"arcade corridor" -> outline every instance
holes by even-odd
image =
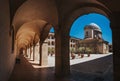
[[[120,81],[120,44],[119,46],[120,38],[120,4],[120,0],[1,0],[0,7],[0,61],[0,81],[49,81],[47,80],[56,81],[98,81],[98,79],[105,81],[110,81],[109,79],[113,78],[114,81]],[[69,35],[72,23],[79,17],[86,14],[90,14],[88,13],[97,13],[103,15],[109,19],[110,21],[110,26],[112,31],[113,37],[113,70],[113,77],[110,77],[112,73],[110,73],[106,76],[99,76],[99,74],[104,74],[103,72],[99,72],[95,70],[95,67],[97,67],[97,63],[102,62],[104,65],[104,67],[109,68],[105,66],[111,64],[109,60],[108,59],[112,60],[111,56],[110,56],[96,60],[90,61],[89,62],[76,65],[70,66],[69,49],[69,40],[70,36]],[[21,55],[21,50],[23,51],[24,49],[25,54],[27,54],[27,50],[32,48],[33,50],[33,56],[35,53],[35,46],[39,41],[39,56],[40,60],[39,61],[39,65],[43,66],[46,62],[45,55],[46,57],[46,52],[44,46],[46,46],[46,42],[45,39],[47,38],[49,31],[53,26],[55,30],[55,67],[53,68],[41,68],[37,69],[33,68],[31,64]],[[86,70],[88,73],[88,68],[94,68],[95,74],[87,73],[86,74]],[[15,64],[16,60],[18,60],[21,59],[21,63],[19,64]],[[98,68],[101,70],[103,65],[100,65]],[[105,77],[109,80],[102,79]],[[56,76],[62,77],[59,79]],[[87,64],[90,67],[86,67]],[[80,72],[83,71],[85,72]]]

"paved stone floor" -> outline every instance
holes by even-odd
[[[68,76],[63,78],[56,78],[54,74],[54,67],[37,68],[35,68],[31,65],[38,65],[36,64],[31,63],[33,64],[31,64],[26,58],[21,55],[21,60],[20,64],[16,64],[13,72],[9,80],[10,81],[113,81],[113,75],[112,77],[113,71],[112,55],[108,55],[97,59],[95,59],[88,61],[72,65],[71,66],[71,75]]]

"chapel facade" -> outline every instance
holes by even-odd
[[[85,36],[83,40],[79,41],[79,47],[89,48],[91,52],[91,53],[96,54],[101,53],[99,54],[104,54],[109,53],[109,44],[108,46],[109,43],[102,38],[102,32],[100,28],[97,24],[93,23],[90,24],[85,26],[84,28],[84,32]]]

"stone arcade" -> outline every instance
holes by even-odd
[[[55,53],[56,53],[55,60],[55,75],[58,76],[63,76],[68,75],[70,74],[70,70],[69,49],[69,34],[71,25],[74,21],[76,19],[84,14],[95,13],[101,14],[107,17],[112,22],[110,23],[113,35],[113,63],[114,71],[113,75],[114,77],[114,81],[120,81],[120,47],[119,43],[120,39],[120,4],[120,0],[1,0],[0,7],[1,12],[0,13],[0,81],[7,81],[11,74],[14,69],[15,60],[19,55],[19,50],[22,49],[26,50],[31,47],[34,49],[36,43],[39,41],[40,46],[39,51],[41,60],[40,61],[40,65],[42,65],[43,58],[41,57],[44,57],[42,50],[43,47],[44,49],[44,41],[47,36],[49,31],[51,27],[54,27],[55,31],[55,37],[56,41],[55,48],[56,46]]]

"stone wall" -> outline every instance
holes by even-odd
[[[9,14],[10,16],[9,11],[9,1],[7,0],[2,0],[0,4],[0,12],[1,10],[0,15],[0,81],[7,81],[13,69],[13,68],[15,61],[15,54],[12,53],[12,48],[11,50],[12,45],[11,47],[12,43],[12,38],[9,33],[10,25],[10,19]]]

